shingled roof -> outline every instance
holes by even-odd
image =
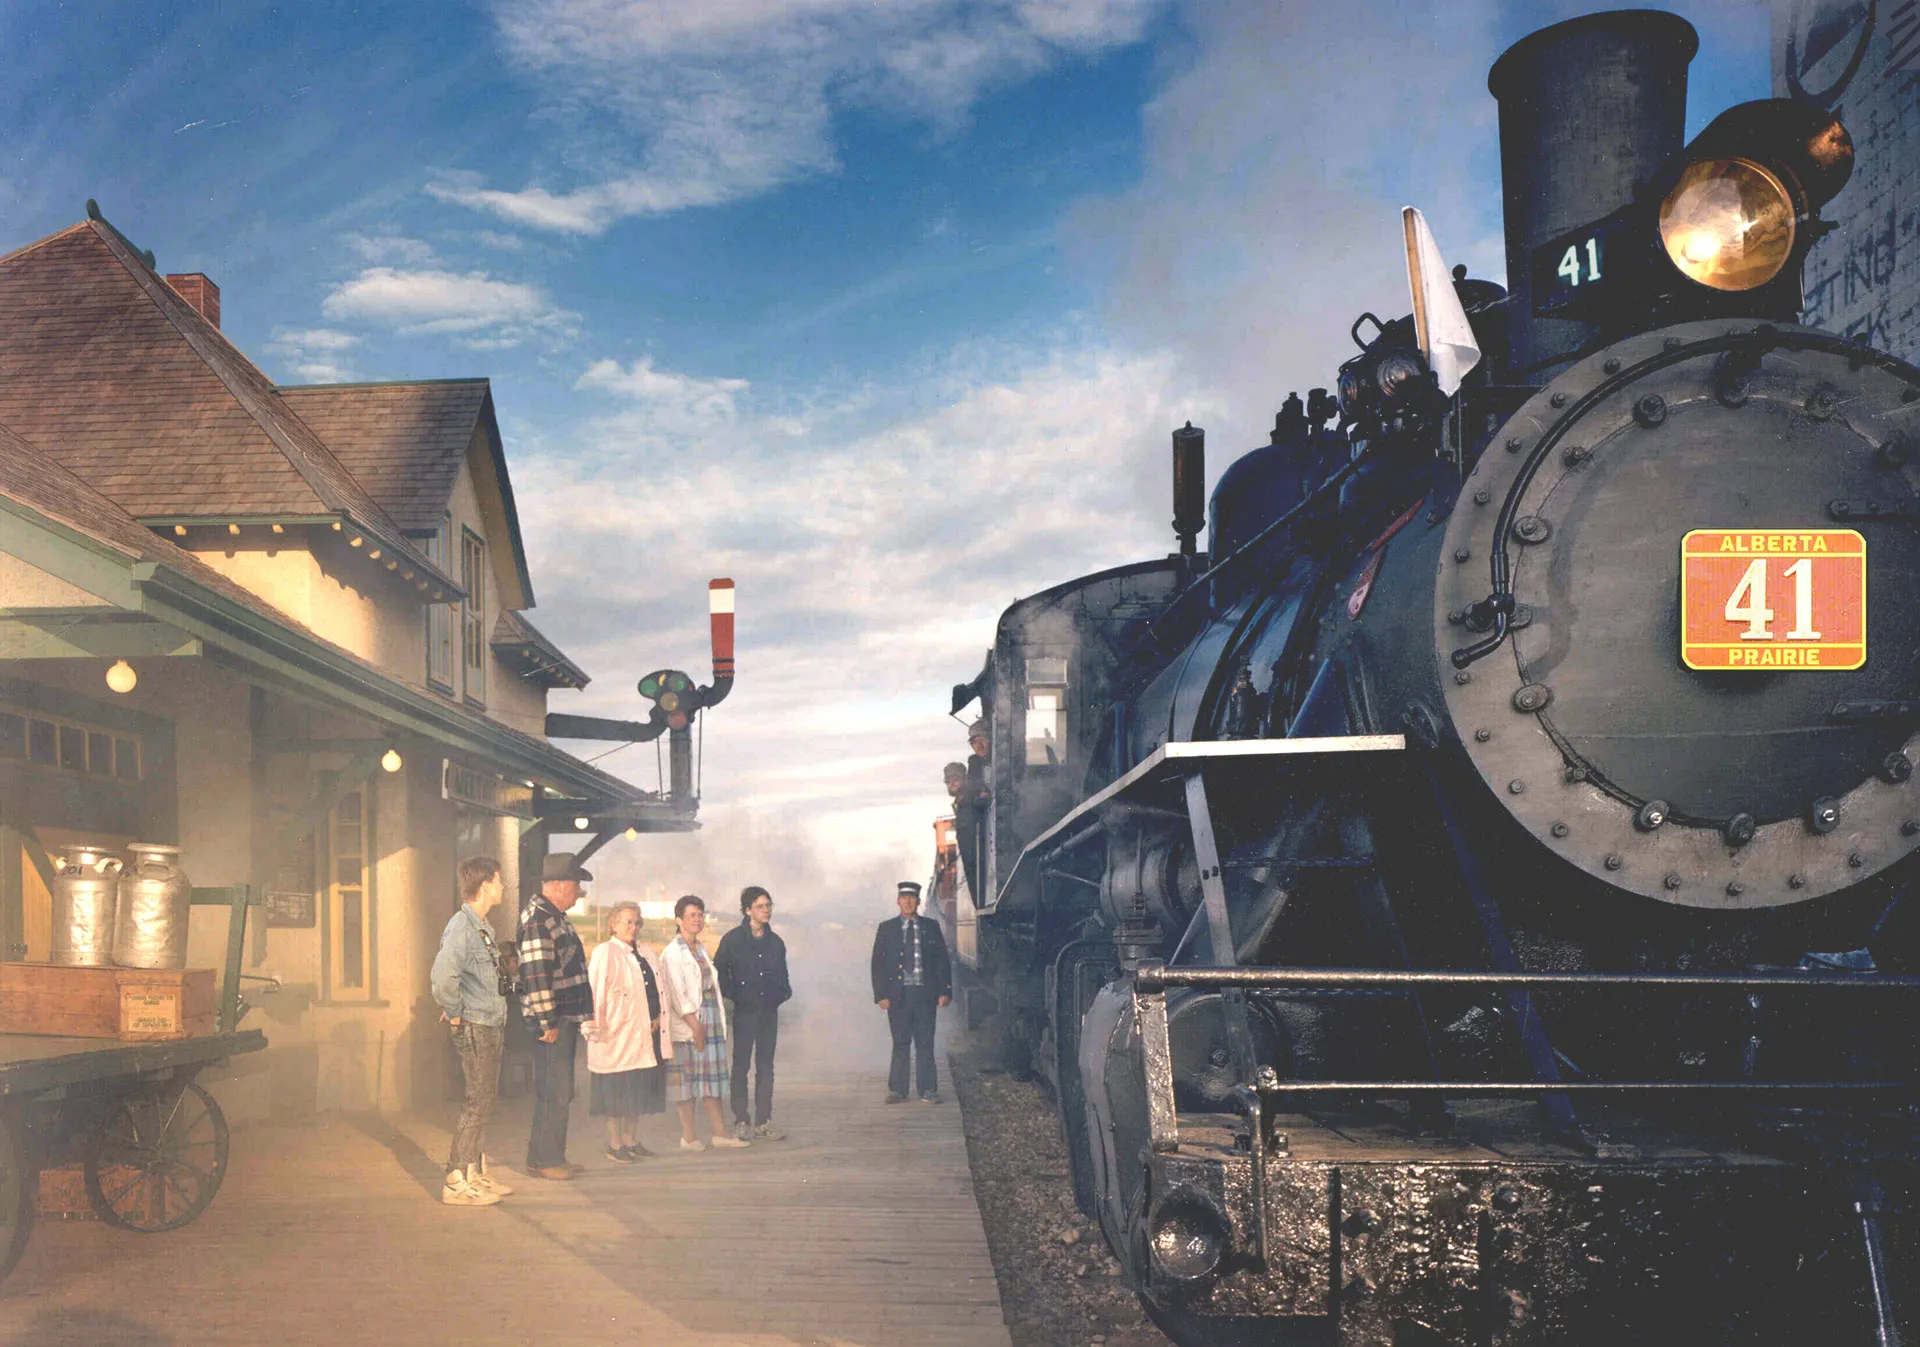
[[[533,606],[534,596],[509,473],[487,378],[278,387],[280,398],[311,427],[384,509],[405,529],[420,535],[439,527],[460,470],[478,434],[485,453],[473,460],[472,482],[485,510],[493,506],[504,529],[516,592],[509,591],[511,606]]]
[[[80,478],[40,452],[7,427],[0,424],[0,495],[15,501],[48,518],[136,560],[163,564],[226,598],[304,633],[307,629],[193,555],[158,536]]]
[[[590,680],[589,676],[519,612],[509,609],[500,613],[489,642],[496,655],[517,665],[522,675],[551,688],[584,689]]]
[[[280,398],[320,437],[374,498],[405,530],[425,532],[437,527],[490,393],[487,379],[479,378],[420,382],[279,386]]]
[[[413,569],[456,596],[461,586],[422,555],[393,518],[281,396],[269,379],[152,270],[110,224],[92,218],[0,259],[0,422],[135,517],[148,523],[272,516],[293,518],[333,516],[413,562]]]
[[[518,758],[538,772],[550,773],[573,789],[625,804],[649,798],[632,784],[583,762],[541,739],[402,683],[369,662],[328,641],[150,529],[72,471],[0,423],[0,497],[135,561],[154,563],[198,588],[251,612],[271,628],[291,634],[299,642],[352,674],[359,688],[382,686],[397,703],[411,702],[515,752]]]

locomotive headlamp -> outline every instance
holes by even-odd
[[[1689,279],[1719,291],[1745,291],[1764,285],[1778,275],[1793,253],[1797,234],[1796,209],[1788,187],[1774,171],[1745,158],[1703,159],[1688,165],[1661,204],[1659,219],[1660,238],[1673,265]]]
[[[1343,419],[1349,422],[1357,422],[1365,399],[1364,382],[1358,370],[1349,365],[1339,371],[1337,383],[1339,409]]]
[[[1189,1189],[1176,1189],[1161,1198],[1149,1216],[1148,1254],[1156,1271],[1169,1281],[1193,1286],[1208,1280],[1219,1270],[1228,1248],[1228,1225],[1223,1213],[1208,1197]]]
[[[1852,171],[1854,152],[1849,133],[1830,113],[1789,99],[1765,99],[1739,105],[1721,114],[1701,132],[1669,171],[1658,214],[1658,232],[1667,257],[1681,274],[1701,286],[1724,292],[1752,291],[1769,284],[1800,259],[1822,229],[1817,213],[1844,185]]]
[[[1375,380],[1383,400],[1389,403],[1398,403],[1410,400],[1416,395],[1427,373],[1426,361],[1417,353],[1408,351],[1395,351],[1389,353],[1382,359],[1375,372]]]

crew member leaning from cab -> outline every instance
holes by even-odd
[[[987,775],[990,747],[987,720],[975,720],[968,730],[970,757],[962,772],[963,778],[957,791],[949,774],[949,791],[954,803],[955,829],[968,889],[976,903],[984,899],[979,885],[984,878],[984,849],[987,813],[992,797]],[[947,770],[950,775],[959,764],[948,764]]]

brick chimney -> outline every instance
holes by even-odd
[[[220,292],[218,286],[202,273],[167,274],[166,281],[183,299],[211,323],[217,330],[220,326]]]

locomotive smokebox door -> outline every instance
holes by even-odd
[[[1541,842],[1607,884],[1689,907],[1763,907],[1803,901],[1855,884],[1908,854],[1920,838],[1902,826],[1920,810],[1910,773],[1890,769],[1920,753],[1914,689],[1920,688],[1920,486],[1908,447],[1916,373],[1825,332],[1788,327],[1696,321],[1625,339],[1567,369],[1533,396],[1491,441],[1450,521],[1435,597],[1434,631],[1444,653],[1464,644],[1448,614],[1503,602],[1530,612],[1531,621],[1444,690],[1465,751],[1506,808]]]

